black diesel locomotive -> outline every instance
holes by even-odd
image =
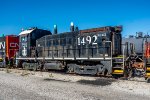
[[[21,38],[20,44],[20,51],[19,55],[17,59],[22,66],[22,67],[35,70],[40,68],[45,69],[54,69],[61,70],[66,69],[68,73],[87,74],[105,74],[103,75],[110,74],[123,74],[124,70],[124,60],[122,55],[121,57],[121,45],[122,39],[121,34],[122,28],[121,26],[109,27],[103,27],[90,29],[82,30],[77,30],[79,29],[74,30],[74,26],[72,24],[71,27],[71,32],[68,32],[57,34],[57,30],[55,25],[54,35],[49,32],[50,33],[44,35],[42,32],[44,36],[38,39],[37,37],[36,41],[36,45],[32,45],[27,41],[29,40],[23,41]],[[36,38],[30,34],[28,34],[29,38],[34,42],[32,38]],[[20,34],[20,39],[21,37],[22,38],[24,34]],[[25,46],[22,44],[27,44],[30,46]],[[25,47],[26,49],[28,52],[25,51]]]

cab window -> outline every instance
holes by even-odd
[[[26,42],[27,41],[27,37],[21,37],[21,42]]]

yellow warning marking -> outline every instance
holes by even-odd
[[[149,67],[146,69],[150,71],[150,67]]]
[[[146,73],[146,76],[150,76],[150,73]]]
[[[124,73],[113,73],[111,74],[121,75]]]
[[[123,73],[123,70],[114,70],[114,73]]]

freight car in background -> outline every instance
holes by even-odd
[[[19,36],[13,35],[7,35],[9,36],[4,36],[0,37],[0,67],[4,67],[4,66],[9,64],[13,65],[13,62],[15,58],[16,52],[18,52],[19,48]]]
[[[126,45],[125,46],[125,51],[124,49],[126,58],[125,60],[129,70],[130,70],[130,74],[132,74],[134,76],[143,76],[145,73],[145,56],[144,56],[147,50],[146,46],[147,42],[150,42],[150,36],[148,35],[143,36],[143,33],[142,32],[138,32],[137,31],[136,36],[131,35],[127,38],[122,38],[122,44]]]
[[[24,31],[19,34],[20,40],[20,44],[19,55],[17,59],[19,61],[23,68],[34,69],[34,70],[42,68],[47,69],[53,69],[62,70],[66,69],[68,73],[87,74],[105,74],[103,75],[110,74],[118,74],[123,75],[124,71],[124,59],[122,55],[121,54],[121,44],[122,38],[121,34],[122,28],[121,26],[109,27],[111,26],[105,27],[95,28],[83,30],[78,30],[78,28],[74,28],[74,26],[72,22],[71,25],[71,32],[66,32],[58,34],[57,33],[57,28],[55,25],[54,33],[56,34],[50,34],[52,33],[47,31],[45,35],[43,30],[42,32],[38,34],[36,32],[36,38],[33,34],[31,34],[35,32]],[[36,42],[36,45],[31,44],[34,43]]]

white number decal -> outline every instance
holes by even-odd
[[[93,37],[94,39],[94,43],[93,41],[92,45],[96,45],[97,43],[96,44],[97,36],[95,34]]]
[[[85,39],[83,38],[81,42],[81,44],[85,45]]]
[[[80,36],[78,39],[78,45],[80,45]]]
[[[92,37],[88,36],[86,38],[86,42],[87,40],[90,45],[91,42],[91,38]]]
[[[85,45],[86,42],[88,42],[88,44],[97,45],[97,41],[96,43],[97,39],[97,36],[95,34],[94,36],[90,37],[92,36],[88,36],[85,38],[84,36],[81,40],[79,36],[78,41],[78,45],[82,45],[80,44]]]

